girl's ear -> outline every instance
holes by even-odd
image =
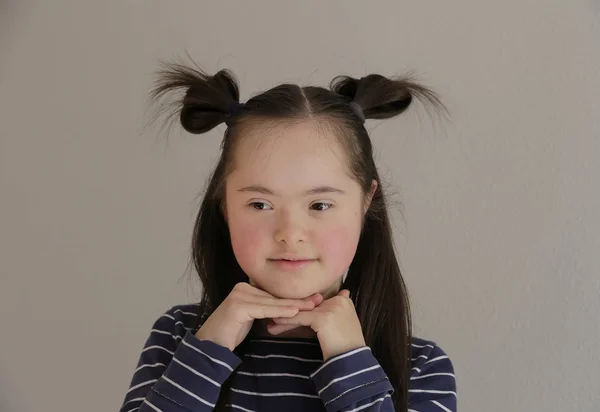
[[[364,213],[365,215],[369,209],[371,203],[378,186],[377,180],[373,180],[368,194],[366,199]]]

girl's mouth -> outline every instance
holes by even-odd
[[[269,259],[269,261],[282,270],[287,271],[295,271],[304,268],[317,261],[316,259]]]

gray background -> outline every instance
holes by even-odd
[[[206,176],[217,157],[223,127],[201,137],[175,131],[167,142],[155,125],[144,130],[146,97],[158,59],[185,57],[185,49],[209,72],[231,67],[241,80],[243,98],[284,81],[326,85],[335,75],[400,74],[411,69],[445,98],[453,120],[431,119],[416,105],[404,118],[368,123],[377,152],[377,161],[394,194],[392,207],[398,251],[411,293],[417,335],[437,341],[450,355],[457,369],[460,411],[591,411],[600,409],[599,315],[600,176],[600,4],[596,1],[534,0],[483,1],[457,0],[449,2],[403,1],[204,2],[114,1],[18,1],[0,3],[0,411],[117,411],[143,344],[155,319],[172,305],[197,300],[200,288],[186,273],[192,224]]]

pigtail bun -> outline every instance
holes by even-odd
[[[338,76],[331,81],[330,89],[334,92],[346,97],[349,101],[357,104],[361,109],[365,118],[378,119],[384,119],[393,117],[402,113],[407,109],[415,98],[435,108],[444,108],[443,104],[437,95],[427,87],[416,83],[410,78],[406,77],[396,78],[387,78],[378,74],[371,74],[367,76],[357,79],[347,76]]]
[[[185,90],[184,96],[173,103],[176,115],[178,111],[181,124],[186,131],[195,134],[204,133],[227,121],[229,113],[234,106],[239,103],[239,87],[235,77],[229,70],[221,70],[213,76],[208,75],[199,69],[189,67],[179,64],[169,64],[158,73],[159,77],[151,94],[152,98],[157,99],[170,92],[178,90]]]

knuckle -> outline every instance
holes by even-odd
[[[229,294],[228,299],[225,300],[229,302],[229,303],[238,301],[240,297],[240,293],[238,291],[234,290],[231,290],[233,291]]]
[[[247,284],[243,282],[239,282],[234,286],[233,291],[241,291],[245,290],[245,287]]]
[[[237,283],[239,284],[236,284],[230,293],[230,297],[231,296],[236,299],[239,299],[246,294],[246,292],[245,288],[242,283]]]

